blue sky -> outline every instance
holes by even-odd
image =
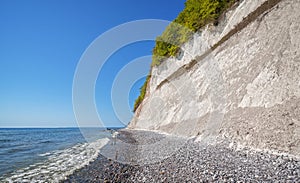
[[[0,0],[0,7],[0,123],[0,127],[64,127],[77,126],[72,107],[72,83],[77,64],[81,56],[92,41],[107,30],[126,22],[141,19],[154,19],[173,20],[184,7],[184,0],[153,0],[149,1],[135,0],[110,0],[106,1],[98,0],[26,0]],[[100,75],[107,79],[98,79],[96,86],[96,104],[102,103],[97,111],[102,115],[107,126],[116,126],[121,125],[114,114],[110,99],[110,91],[113,79],[120,69],[135,58],[150,54],[154,45],[154,41],[145,41],[126,46],[118,51],[109,59]],[[131,107],[139,92],[139,87],[143,84],[143,79],[134,85],[130,93],[129,100]]]

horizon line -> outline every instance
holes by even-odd
[[[124,128],[127,126],[115,126],[105,127],[89,126],[84,127],[72,126],[63,126],[59,127],[61,126],[56,127],[50,126],[20,126],[22,127],[18,126],[0,126],[0,129],[7,128],[21,128],[19,129],[24,128]]]

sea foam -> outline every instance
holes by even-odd
[[[109,139],[108,138],[104,138],[94,142],[78,144],[72,147],[63,150],[59,150],[42,154],[39,156],[46,156],[47,160],[43,162],[37,163],[16,171],[9,177],[4,179],[7,182],[58,182],[62,180],[66,179],[67,176],[72,174],[76,170],[81,168],[87,165],[98,157],[101,147],[108,143]]]

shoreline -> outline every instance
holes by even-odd
[[[238,150],[229,147],[228,143],[206,144],[202,144],[192,139],[175,138],[164,134],[157,133],[152,131],[141,130],[121,129],[119,135],[117,145],[112,146],[110,142],[102,148],[98,158],[86,166],[76,171],[61,182],[180,182],[184,181],[195,182],[205,182],[218,181],[222,182],[239,181],[245,182],[262,181],[283,181],[300,182],[300,163],[298,159],[294,159],[288,156],[271,154],[264,152],[257,152],[250,149],[246,150],[244,149]],[[164,155],[164,142],[171,144],[179,144],[177,149],[170,149],[168,156],[163,156],[157,161],[160,155]],[[114,156],[113,152],[118,152],[118,157]],[[128,144],[129,148],[123,145]],[[112,151],[117,148],[119,151]],[[148,163],[145,159],[151,160]],[[150,150],[146,147],[153,148]],[[149,152],[145,153],[144,149]],[[155,148],[158,145],[162,146]]]
[[[113,180],[115,181],[113,182],[118,182],[126,180],[132,173],[136,171],[136,166],[125,164],[119,163],[112,159],[105,156],[100,152],[97,158],[88,165],[84,167],[73,172],[73,174],[68,176],[66,180],[60,182],[66,182],[64,183],[71,182],[109,182]],[[126,131],[118,130],[119,134],[118,136],[118,140],[120,140],[124,141],[128,143],[136,143],[135,139],[131,137],[131,133],[129,133]],[[111,147],[113,143],[111,139],[105,146],[109,148]],[[103,150],[103,146],[100,151]]]

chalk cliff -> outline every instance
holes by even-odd
[[[244,0],[237,3],[221,17],[218,26],[208,25],[196,33],[191,40],[182,46],[179,57],[166,59],[161,65],[153,67],[151,71],[151,78],[148,84],[146,96],[129,125],[129,128],[156,130],[184,136],[196,136],[200,139],[223,138],[249,147],[279,151],[296,155],[300,155],[300,10],[300,0]]]

